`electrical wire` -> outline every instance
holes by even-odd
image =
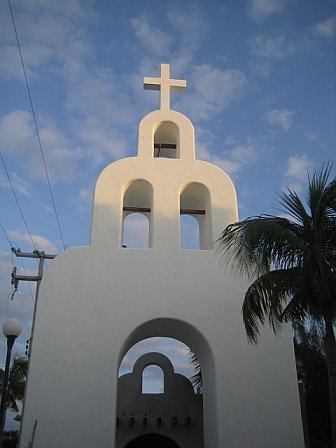
[[[10,240],[6,231],[2,223],[0,221],[0,226],[10,246],[12,254],[12,265],[14,269],[13,255],[14,245],[18,246]],[[30,284],[29,280],[27,283],[31,298],[34,302],[34,299]],[[20,258],[20,259],[25,276],[27,276],[27,274],[25,266],[23,261],[21,257]],[[13,299],[14,295],[13,293],[11,301]]]
[[[32,301],[34,302],[34,297],[31,289],[30,282],[31,281],[27,281],[27,285],[29,290]],[[20,259],[24,273],[27,278],[27,274],[24,263],[21,257],[20,258]]]
[[[28,226],[27,222],[25,218],[19,202],[12,183],[3,157],[1,151],[0,152],[0,156],[6,175],[14,196],[16,203],[18,207],[23,221],[30,239],[35,250],[36,248],[36,246],[32,238],[32,236],[28,227]]]
[[[0,226],[8,242],[12,249],[12,243],[9,238],[7,233],[2,223],[0,221]]]
[[[56,219],[59,232],[63,246],[64,250],[66,250],[66,245],[65,245],[59,219],[54,198],[52,191],[48,172],[46,162],[38,128],[36,117],[29,85],[22,53],[19,39],[16,26],[13,12],[10,0],[8,0],[9,7],[15,34],[23,71],[26,85],[32,114],[35,128],[40,150],[43,162],[45,172],[49,190],[50,195]]]

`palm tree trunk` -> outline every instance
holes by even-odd
[[[2,421],[1,422],[1,435],[0,444],[1,448],[2,448],[3,438],[6,422],[7,405],[5,405],[5,407]]]
[[[325,340],[325,350],[328,373],[329,390],[330,410],[331,421],[332,443],[333,448],[336,448],[336,343],[332,319],[330,314],[325,320],[326,329]]]

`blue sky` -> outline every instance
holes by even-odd
[[[187,93],[172,96],[172,108],[185,114],[193,121],[196,131],[197,157],[215,163],[231,175],[237,189],[241,218],[262,213],[277,214],[277,193],[288,186],[304,193],[307,171],[335,157],[336,53],[336,5],[334,0],[316,0],[160,1],[130,1],[124,2],[73,0],[11,0],[27,72],[39,130],[64,239],[69,247],[89,244],[92,193],[96,178],[103,167],[117,159],[136,155],[137,124],[144,115],[159,107],[159,94],[142,90],[143,76],[159,76],[160,63],[170,63],[172,77],[187,80]],[[47,186],[7,1],[0,5],[1,48],[0,53],[0,148],[31,233],[39,249],[58,253],[63,250]],[[33,301],[25,284],[20,284],[19,291],[11,302],[9,280],[12,264],[9,242],[0,230],[0,308],[2,317],[15,316],[24,321],[25,331],[16,347],[22,350],[29,331]],[[0,165],[1,222],[13,244],[27,252],[33,248],[10,189],[4,170]],[[34,272],[36,264],[26,262],[26,272]],[[3,360],[4,340],[0,355]],[[20,268],[19,260],[13,261]]]

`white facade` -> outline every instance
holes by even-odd
[[[169,109],[169,92],[174,80],[169,80],[169,65],[161,68],[169,87],[161,86],[161,108],[144,117],[139,126],[138,143],[138,156],[117,161],[104,169],[96,183],[90,246],[71,249],[58,256],[48,269],[41,285],[36,317],[20,447],[27,447],[36,421],[34,448],[114,448],[118,368],[123,356],[134,343],[152,336],[173,337],[185,343],[196,353],[202,368],[204,387],[204,448],[302,448],[303,440],[291,331],[286,327],[277,338],[265,327],[257,347],[247,343],[241,315],[241,304],[248,284],[221,267],[212,245],[226,225],[237,220],[237,203],[235,189],[229,177],[216,166],[195,159],[194,131],[191,122],[183,115]],[[134,207],[140,208],[148,216],[150,224],[149,249],[122,248],[123,219]],[[180,250],[180,209],[204,210],[206,214],[195,214],[200,223],[201,250]],[[176,149],[163,149],[163,153],[174,158],[154,157],[154,143],[176,143]],[[152,86],[161,80],[145,79]],[[184,88],[179,80],[177,88]]]

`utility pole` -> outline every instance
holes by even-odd
[[[37,305],[37,301],[39,293],[40,284],[43,276],[44,268],[44,264],[45,260],[50,260],[54,259],[58,255],[52,254],[48,254],[43,251],[34,250],[32,253],[23,252],[19,249],[12,248],[12,252],[18,257],[26,258],[39,259],[38,271],[37,275],[20,275],[16,274],[17,268],[15,267],[11,275],[12,279],[11,282],[13,285],[15,290],[17,289],[19,281],[36,281],[35,301],[34,305],[34,309],[32,321],[32,327],[30,340],[29,344],[29,348],[27,348],[27,354],[29,358],[29,356],[32,345],[34,330],[35,320]],[[32,447],[36,429],[37,419],[34,425],[32,439],[30,443],[29,441],[29,446]],[[26,383],[24,393],[23,405],[22,412],[22,418],[24,414],[26,390],[27,380]],[[22,426],[21,424],[20,429],[19,442],[21,438],[21,430]],[[29,364],[28,362],[27,379],[29,374]],[[28,347],[29,338],[27,344]]]
[[[11,275],[12,279],[11,282],[13,285],[15,290],[17,289],[19,281],[36,281],[35,301],[34,305],[34,309],[32,321],[32,328],[30,341],[29,348],[29,352],[30,350],[34,331],[35,315],[36,315],[37,301],[39,293],[40,284],[43,276],[44,268],[44,264],[45,260],[49,260],[53,259],[58,255],[45,253],[44,251],[35,250],[31,253],[27,252],[23,252],[19,249],[12,248],[13,253],[18,257],[24,258],[39,259],[38,271],[37,275],[19,275],[16,273],[17,269],[15,266]]]
[[[37,281],[35,296],[35,307],[38,296],[41,281],[43,276],[44,266],[44,261],[48,259],[53,259],[57,256],[54,254],[48,254],[43,251],[34,250],[32,253],[23,252],[19,249],[12,248],[13,253],[18,257],[25,258],[39,259],[38,273],[36,276],[32,275],[20,275],[16,274],[16,269],[15,267],[12,273],[12,283],[14,286],[14,288],[17,288],[18,282],[21,281]]]

